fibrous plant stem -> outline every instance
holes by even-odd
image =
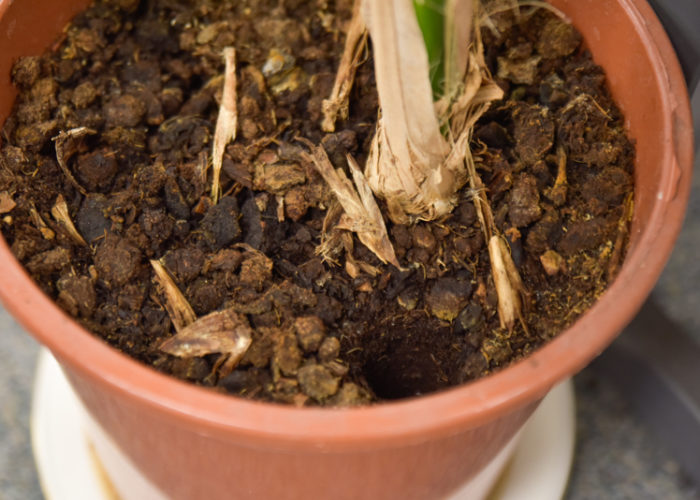
[[[360,12],[361,2],[357,1],[354,6],[352,18],[349,25],[343,54],[339,65],[331,95],[323,101],[323,114],[322,129],[326,132],[334,132],[336,119],[347,119],[349,111],[349,97],[354,81],[355,75],[363,53],[367,50],[367,42],[368,34]]]
[[[479,220],[487,242],[494,281],[499,300],[499,314],[502,327],[511,330],[518,319],[526,329],[522,312],[524,288],[506,242],[497,231],[483,185],[476,171],[469,147],[473,126],[492,101],[502,98],[503,92],[492,80],[485,63],[478,23],[479,2],[475,0],[441,0],[438,5],[409,0],[361,0],[361,12],[372,40],[381,113],[363,176],[350,165],[358,190],[365,179],[373,194],[385,200],[389,216],[394,223],[405,224],[420,220],[434,220],[449,214],[457,203],[457,192],[468,182],[472,190]],[[349,201],[358,197],[351,184],[342,180],[330,164],[320,167],[317,159],[316,164],[346,212],[341,220],[343,227],[357,233],[360,240],[386,263],[387,257],[378,253],[377,239],[367,237],[368,217],[376,217],[373,228],[384,224],[381,213],[356,210]],[[444,74],[442,82],[430,81],[432,65],[429,55],[444,54]],[[437,103],[432,100],[436,86],[443,92]],[[435,41],[442,28],[442,51]],[[387,236],[382,249],[393,248]],[[436,14],[443,15],[441,23]]]

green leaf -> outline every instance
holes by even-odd
[[[444,12],[446,0],[413,0],[413,2],[419,24],[425,43],[428,54],[430,66],[430,76],[434,97],[437,98],[443,93],[443,89],[445,73],[444,59],[445,55],[444,38],[445,21]]]

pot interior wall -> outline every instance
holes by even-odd
[[[586,44],[594,55],[594,61],[605,69],[608,84],[615,100],[625,116],[628,132],[635,142],[637,158],[636,164],[635,215],[631,236],[631,250],[635,247],[642,229],[650,219],[655,208],[653,200],[662,196],[676,196],[676,186],[667,186],[668,179],[662,178],[663,171],[660,167],[669,158],[664,158],[665,149],[659,146],[659,141],[674,140],[664,128],[665,123],[664,108],[661,102],[662,96],[659,90],[668,84],[666,74],[658,75],[653,46],[647,42],[641,41],[638,34],[642,21],[639,15],[638,7],[650,9],[641,2],[623,2],[592,0],[550,0],[551,4],[565,12],[579,31],[583,34]],[[590,16],[595,16],[595,22],[590,22]]]
[[[13,63],[21,56],[41,54],[48,47],[57,40],[66,24],[78,13],[84,9],[90,4],[90,0],[38,0],[26,1],[0,0],[0,14],[3,18],[0,22],[0,124],[4,122],[10,112],[17,93],[10,81],[10,74]]]

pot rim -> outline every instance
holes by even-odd
[[[636,243],[628,254],[619,275],[597,303],[565,332],[526,358],[498,372],[473,382],[429,395],[357,408],[339,409],[300,408],[245,400],[203,389],[157,372],[117,351],[84,329],[66,314],[38,288],[11,253],[5,239],[0,237],[0,260],[6,263],[1,279],[0,297],[19,323],[52,351],[59,361],[81,376],[96,380],[102,388],[114,391],[152,412],[168,413],[183,427],[207,429],[206,433],[227,439],[233,429],[238,438],[270,438],[280,444],[304,444],[317,449],[335,449],[359,446],[367,442],[388,444],[408,439],[423,440],[422,435],[449,435],[459,429],[474,428],[542,398],[552,386],[581,369],[607,346],[637,312],[659,276],[680,230],[690,189],[690,182],[679,182],[680,177],[689,178],[692,170],[693,145],[690,106],[681,69],[669,40],[650,6],[643,0],[621,0],[620,5],[629,13],[655,71],[654,77],[661,92],[664,162],[676,167],[667,169],[659,186],[658,199],[644,231],[636,235]],[[0,1],[0,17],[11,3]],[[622,299],[631,306],[619,307]]]

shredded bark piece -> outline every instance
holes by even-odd
[[[63,195],[59,194],[54,205],[51,210],[51,213],[54,218],[66,231],[69,236],[78,244],[82,246],[87,246],[87,243],[76,228],[70,217],[70,216],[67,204]]]
[[[166,298],[166,302],[164,306],[170,317],[174,327],[179,332],[192,323],[196,321],[196,316],[190,304],[179,289],[170,275],[160,261],[156,260],[149,260],[156,274],[156,279],[161,286]]]
[[[160,346],[161,350],[171,355],[183,358],[200,357],[210,354],[221,353],[220,357],[215,364],[214,371],[218,371],[219,377],[224,377],[233,371],[252,343],[252,330],[246,319],[231,309],[221,311],[216,311],[200,318],[179,331],[176,335],[164,341]]]
[[[217,204],[220,194],[220,174],[223,162],[224,149],[228,143],[235,140],[236,136],[238,116],[237,104],[236,54],[235,48],[229,47],[224,49],[225,71],[223,93],[215,130],[212,155],[213,177],[211,195],[213,201]]]

